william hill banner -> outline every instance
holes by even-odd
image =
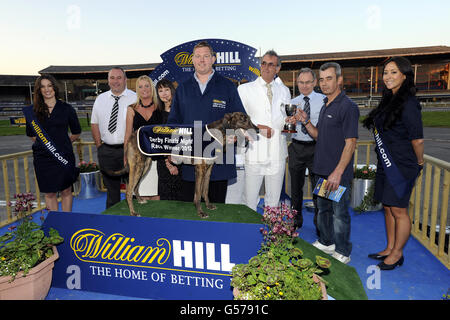
[[[216,61],[213,67],[218,73],[226,77],[237,80],[247,79],[249,81],[253,81],[260,75],[259,64],[259,60],[255,55],[258,50],[242,43],[224,39],[200,39],[181,44],[168,50],[161,55],[163,62],[149,75],[155,84],[163,78],[180,83],[193,74],[194,70],[192,59],[194,46],[201,41],[207,41],[212,47],[215,53]]]
[[[231,280],[230,271],[235,264],[246,263],[259,249],[262,238],[257,224],[246,224],[137,217],[78,213],[50,212],[44,223],[45,230],[51,227],[56,228],[64,239],[63,243],[57,247],[60,257],[55,263],[52,286],[76,290],[83,290],[135,297],[154,299],[232,299]]]

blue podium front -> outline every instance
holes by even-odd
[[[43,225],[45,230],[51,227],[59,231],[65,242],[57,247],[60,257],[55,263],[52,286],[76,290],[82,290],[152,299],[202,299],[233,299],[232,290],[230,284],[232,267],[236,264],[245,263],[258,252],[262,239],[260,230],[261,225],[255,224],[214,222],[108,215],[58,212],[50,212]]]

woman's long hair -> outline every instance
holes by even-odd
[[[55,93],[55,99],[58,100],[59,98],[59,89],[55,78],[48,74],[43,74],[36,79],[34,87],[33,100],[33,110],[37,117],[40,122],[45,122],[49,115],[49,112],[47,104],[45,102],[41,92],[41,81],[45,79],[50,81],[52,85],[53,89]]]
[[[395,94],[383,84],[382,98],[377,108],[371,111],[367,117],[363,121],[363,126],[369,129],[374,129],[374,120],[379,114],[384,113],[385,115],[383,127],[384,130],[391,128],[396,121],[401,118],[404,107],[404,104],[409,96],[415,96],[417,90],[414,83],[414,73],[411,64],[408,59],[401,57],[392,57],[385,62],[383,66],[383,75],[387,64],[391,62],[395,63],[402,74],[406,77],[397,93]]]
[[[175,88],[172,82],[169,80],[165,78],[164,78],[158,82],[156,86],[156,90],[158,93],[159,88],[169,88],[171,92],[171,99],[173,100],[175,93]],[[165,109],[165,105],[163,101],[159,98],[159,93],[157,94],[158,98],[158,104],[157,108],[161,111],[164,111]]]

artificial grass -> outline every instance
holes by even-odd
[[[329,255],[316,248],[309,243],[298,237],[298,241],[294,244],[304,252],[303,258],[307,258],[314,262],[316,261],[316,256],[320,256],[327,258],[331,261],[331,266],[327,273],[323,273],[319,275],[327,282],[327,293],[336,300],[367,300],[368,298],[360,279],[356,269],[340,262]]]
[[[134,199],[134,208],[141,216],[146,217],[191,220],[225,222],[244,223],[251,223],[260,224],[262,216],[246,206],[242,205],[226,204],[215,203],[217,210],[211,210],[205,209],[205,204],[202,203],[203,211],[209,215],[209,218],[205,219],[198,216],[194,204],[189,202],[173,201],[167,201],[163,200],[159,201],[148,201],[144,204],[140,204]],[[126,200],[125,199],[104,211],[103,214],[122,215],[129,215],[129,210]]]
[[[135,210],[145,217],[191,220],[198,220],[206,223],[209,221],[243,223],[248,223],[261,224],[261,215],[253,210],[243,205],[223,204],[216,204],[217,210],[205,210],[205,205],[202,203],[204,211],[209,214],[209,218],[205,219],[200,218],[197,214],[193,203],[174,201],[149,201],[145,204],[140,204],[134,201]],[[330,259],[332,264],[328,272],[320,275],[327,283],[327,291],[330,296],[337,300],[368,300],[367,295],[355,268],[341,263],[330,256],[324,253],[299,237],[295,245],[303,251],[305,258],[315,261],[317,255]],[[101,213],[103,214],[120,215],[129,215],[128,204],[123,200]]]

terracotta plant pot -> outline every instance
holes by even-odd
[[[322,299],[320,300],[328,300],[328,294],[327,296],[326,286],[324,282],[320,280],[322,279],[321,278],[315,274],[313,274],[313,279],[315,283],[319,283],[321,289],[322,295]]]
[[[32,268],[27,275],[23,278],[23,272],[18,273],[14,281],[10,282],[11,276],[6,276],[0,277],[0,300],[43,300],[47,295],[51,285],[52,277],[52,270],[54,266],[54,263],[59,257],[56,247],[53,247],[54,254],[49,258]]]

